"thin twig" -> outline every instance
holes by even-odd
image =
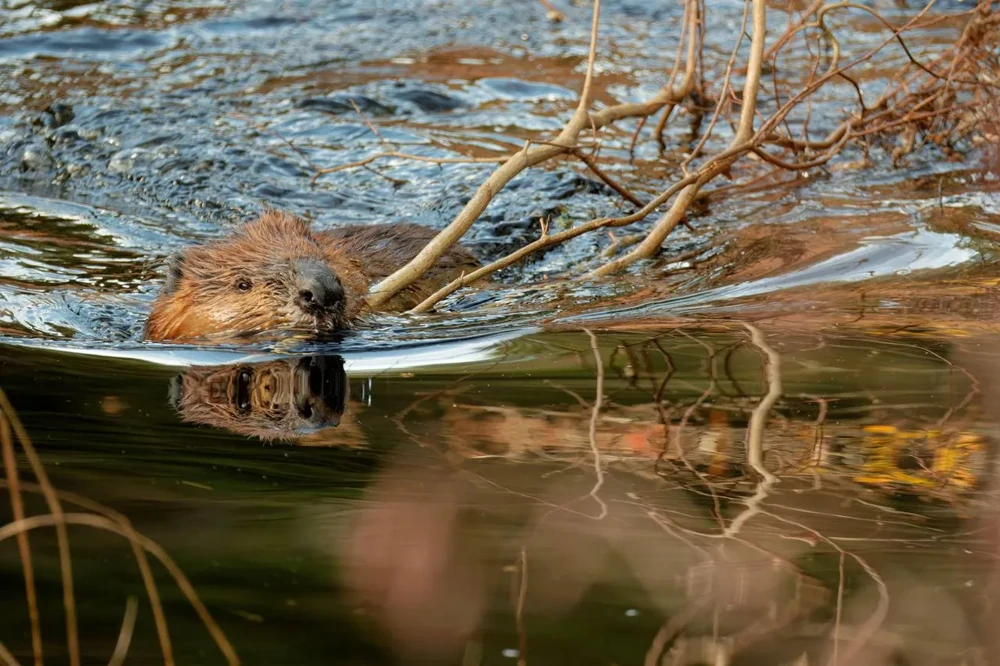
[[[488,157],[484,158],[462,157],[431,157],[396,151],[383,151],[360,160],[331,167],[317,169],[311,180],[313,184],[322,176],[328,174],[350,169],[365,167],[378,160],[388,158],[395,158],[435,164],[467,164],[486,163],[490,164],[503,163],[510,159],[510,156]]]
[[[714,159],[696,180],[681,191],[668,211],[637,247],[622,257],[607,263],[589,274],[590,277],[601,277],[617,272],[641,259],[652,257],[659,249],[666,237],[681,220],[703,185],[728,169],[740,153],[736,153],[729,157]],[[747,144],[754,134],[753,123],[762,66],[762,59],[766,34],[766,0],[752,0],[753,32],[745,82],[739,125],[728,152]]]
[[[352,98],[349,99],[350,103],[357,115],[378,140],[379,143],[385,143],[385,141],[377,127],[367,118],[360,108],[356,101]]]
[[[571,151],[597,176],[626,200],[638,207],[643,207],[643,202],[637,197],[601,169],[597,164],[595,160],[577,148]]]

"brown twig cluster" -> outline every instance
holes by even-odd
[[[779,35],[767,34],[767,0],[746,0],[742,29],[736,36],[723,76],[711,86],[705,80],[703,61],[706,27],[713,19],[705,0],[682,0],[684,12],[677,49],[665,85],[647,101],[592,108],[594,68],[598,53],[601,0],[594,0],[590,46],[584,83],[576,109],[560,133],[549,141],[530,141],[514,154],[493,158],[427,158],[389,150],[359,162],[321,169],[317,175],[363,166],[383,157],[445,162],[492,162],[498,165],[455,218],[409,263],[371,288],[369,304],[376,308],[418,278],[469,230],[503,187],[525,170],[560,157],[576,158],[637,209],[627,215],[594,219],[551,235],[545,226],[539,239],[446,286],[412,310],[423,313],[451,294],[538,251],[594,231],[634,225],[657,213],[661,216],[649,228],[614,243],[614,252],[632,248],[592,269],[585,277],[603,278],[657,254],[675,227],[686,222],[688,211],[697,200],[724,190],[754,186],[768,179],[781,183],[783,174],[798,174],[822,167],[849,148],[859,148],[866,161],[873,146],[887,147],[896,162],[928,142],[956,154],[961,142],[995,135],[1000,64],[1000,9],[994,0],[980,0],[975,8],[959,13],[932,13],[933,0],[907,21],[897,26],[870,7],[857,3],[816,0],[799,12],[788,9],[788,27]],[[611,125],[630,118],[639,120],[631,140],[633,149],[647,123],[659,114],[652,135],[666,161],[664,132],[676,109],[683,105],[709,122],[700,122],[696,138],[661,191],[645,203],[601,168],[598,134]],[[838,33],[860,17],[884,31],[884,38],[869,50],[849,57],[843,53]],[[953,27],[960,36],[951,46],[924,62],[914,55],[907,38],[942,25]],[[823,137],[814,129],[818,92],[830,86],[847,84],[855,98],[853,105],[838,108],[831,124],[829,108],[823,111]],[[885,84],[877,98],[869,99],[859,81],[873,77]],[[724,148],[711,149],[721,128],[729,126],[731,138]],[[720,175],[734,182],[715,186]]]
[[[16,537],[25,583],[25,592],[30,623],[33,663],[38,666],[44,663],[43,644],[34,566],[29,535],[31,531],[43,528],[55,528],[62,582],[67,652],[71,666],[79,666],[81,658],[77,605],[73,582],[72,561],[67,525],[85,526],[121,536],[129,543],[147,595],[165,666],[172,666],[175,662],[166,616],[148,555],[152,555],[166,570],[191,605],[229,664],[240,664],[238,656],[185,575],[173,560],[157,543],[135,530],[128,518],[110,508],[76,494],[57,490],[52,484],[30,439],[2,389],[0,389],[0,446],[6,478],[0,485],[9,494],[13,520],[0,527],[0,542]],[[109,661],[112,665],[123,663],[131,642],[138,609],[137,599],[129,596],[118,641]],[[38,494],[44,498],[49,513],[26,516],[23,498],[24,493]],[[37,483],[21,480],[17,462],[17,445],[26,459]],[[0,641],[0,664],[15,666],[21,664],[6,646]],[[69,513],[63,508],[67,503],[77,508]]]

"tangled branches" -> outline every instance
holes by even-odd
[[[457,290],[545,248],[597,230],[635,225],[658,211],[661,218],[632,238],[635,247],[588,272],[586,277],[602,278],[655,255],[695,201],[719,192],[818,169],[849,149],[861,153],[861,164],[871,164],[873,147],[887,151],[895,163],[929,142],[949,155],[996,132],[1000,62],[1000,11],[993,0],[980,0],[976,8],[957,14],[931,14],[934,0],[899,26],[869,7],[851,2],[813,2],[799,13],[789,10],[788,28],[774,39],[768,37],[766,0],[746,0],[742,23],[724,72],[714,87],[704,81],[705,25],[712,21],[702,0],[683,0],[684,13],[678,46],[666,84],[645,102],[616,104],[599,110],[592,109],[594,69],[598,51],[600,0],[594,0],[588,61],[582,90],[575,112],[556,137],[546,142],[530,141],[514,154],[488,160],[499,164],[454,219],[412,261],[372,287],[368,301],[377,308],[419,277],[468,231],[502,188],[525,169],[565,156],[579,159],[637,208],[627,215],[594,219],[550,235],[546,224],[539,239],[444,287],[412,310],[423,313]],[[666,161],[664,131],[675,109],[683,105],[696,115],[711,111],[709,122],[700,124],[693,144],[660,192],[645,204],[604,172],[598,162],[600,142],[584,146],[580,138],[627,119],[639,119],[631,141],[634,149],[648,120],[660,114],[652,134],[660,149],[660,159]],[[908,36],[943,25],[961,32],[956,42],[927,61],[920,61],[907,43]],[[885,35],[870,49],[848,57],[842,50],[840,36],[847,21],[856,22],[859,16]],[[846,85],[855,101],[846,108],[825,91]],[[885,84],[877,98],[871,99],[871,81]],[[735,181],[725,186],[713,185],[720,175]],[[713,148],[726,133],[729,143]],[[618,241],[615,251],[633,244]],[[340,165],[322,173],[355,165]],[[405,155],[385,153],[405,160]]]

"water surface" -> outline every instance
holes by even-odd
[[[222,234],[268,205],[311,217],[317,227],[400,220],[440,228],[454,217],[492,167],[486,164],[431,164],[390,158],[312,179],[319,168],[359,161],[389,149],[437,157],[497,157],[558,130],[573,110],[588,44],[588,7],[565,4],[566,21],[550,24],[540,2],[219,2],[170,0],[131,4],[105,1],[0,4],[0,383],[64,501],[97,502],[122,514],[173,557],[240,660],[248,664],[990,664],[998,653],[997,358],[1000,177],[985,151],[951,162],[929,146],[896,169],[884,158],[864,172],[835,164],[790,186],[708,199],[669,240],[660,258],[600,285],[557,278],[595,265],[610,238],[586,235],[501,273],[490,289],[456,294],[429,316],[379,316],[338,343],[296,340],[222,347],[147,344],[140,333],[168,254]],[[152,604],[126,539],[75,523],[68,528],[83,663],[106,663],[125,634],[130,664],[164,663]],[[629,208],[576,162],[564,161],[525,173],[500,194],[465,240],[483,260],[536,239],[542,219],[559,228]],[[607,4],[595,84],[598,106],[646,98],[664,82],[663,56],[677,45],[679,5],[639,1]],[[629,155],[633,124],[609,129],[601,136],[602,163],[635,192],[650,197],[672,176],[689,141],[689,112],[679,109],[662,157],[649,136]],[[32,529],[30,544],[46,664],[69,662],[56,531]],[[225,656],[166,567],[152,565],[176,664],[226,663]],[[34,662],[22,553],[11,530],[0,544],[0,641],[22,665]],[[743,4],[709,3],[708,78],[724,69]],[[867,49],[884,36],[877,22],[859,19],[842,43],[846,51]],[[817,132],[855,92],[846,83],[815,106]],[[923,55],[954,38],[948,22],[909,45]],[[49,513],[32,486],[25,486],[27,516]],[[14,455],[22,484],[36,480],[23,447]],[[876,3],[894,21],[915,10]],[[9,527],[15,518],[4,491],[0,516]],[[788,19],[775,5],[769,15],[776,29]],[[720,126],[714,148],[731,138]]]

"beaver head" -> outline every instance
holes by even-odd
[[[283,213],[267,212],[257,220],[244,226],[228,238],[189,248],[170,262],[168,279],[154,305],[146,325],[145,337],[152,340],[190,340],[200,338],[251,334],[278,329],[306,330],[315,332],[336,330],[348,327],[350,311],[357,306],[349,306],[343,285],[305,221]]]
[[[292,440],[304,435],[338,425],[345,410],[349,389],[343,358],[336,356],[314,356],[252,364],[193,367],[172,380],[170,390],[171,403],[186,422],[203,424],[266,440]]]

